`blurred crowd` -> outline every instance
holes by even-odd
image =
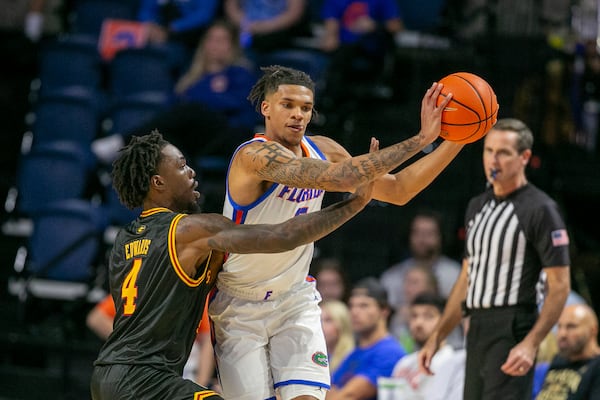
[[[111,1],[35,0],[6,2],[0,21],[0,28],[7,39],[22,36],[26,41],[3,44],[4,52],[33,52],[29,61],[38,60],[44,44],[60,37],[88,35],[99,39],[103,14],[106,18],[137,21],[144,26],[147,46],[167,47],[172,63],[172,102],[201,105],[204,111],[218,111],[204,131],[233,129],[236,138],[237,128],[248,129],[257,121],[250,116],[245,96],[246,79],[232,80],[232,75],[246,74],[231,66],[243,68],[251,78],[261,65],[278,62],[306,66],[319,88],[317,107],[325,118],[315,118],[314,125],[330,121],[329,134],[341,135],[345,118],[338,115],[356,109],[356,101],[347,95],[352,92],[367,98],[398,100],[423,90],[410,90],[416,78],[436,79],[442,76],[425,74],[432,57],[479,73],[491,82],[500,99],[502,113],[522,119],[538,132],[543,144],[552,147],[571,144],[597,155],[600,60],[597,47],[597,4],[592,0],[544,0],[539,8],[534,1],[507,1],[500,3],[483,0],[436,0],[417,6],[411,1],[397,0],[357,2],[338,0],[283,0],[266,2],[258,0],[164,1],[141,0]],[[230,37],[206,44],[209,28],[216,22],[228,28]],[[176,107],[176,111],[163,116],[174,137],[183,137],[172,124],[182,107]],[[189,121],[195,132],[206,118]],[[451,73],[451,64],[431,74]],[[195,112],[182,110],[185,119]],[[111,148],[99,150],[102,158]],[[183,142],[191,151],[195,150],[190,142]],[[222,143],[207,143],[212,149]],[[33,65],[32,78],[39,72]],[[98,131],[99,138],[107,133]]]
[[[15,88],[3,79],[0,95],[3,104],[20,103],[15,118],[21,121],[48,97],[55,95],[42,74],[44,50],[54,44],[85,38],[95,50],[101,38],[103,18],[137,22],[144,31],[144,44],[133,47],[159,49],[168,83],[154,93],[117,93],[113,84],[119,53],[111,60],[98,59],[98,86],[94,91],[99,120],[88,146],[100,170],[109,170],[119,148],[132,136],[159,129],[167,139],[182,149],[201,173],[216,168],[220,174],[236,145],[260,129],[261,117],[246,98],[263,65],[282,64],[307,71],[316,83],[316,114],[309,130],[347,141],[351,150],[363,149],[373,132],[357,130],[357,112],[372,112],[372,120],[388,118],[381,110],[416,103],[416,93],[441,76],[467,67],[485,77],[497,91],[501,114],[525,120],[536,134],[536,147],[529,167],[531,180],[551,193],[561,190],[560,202],[574,226],[572,251],[574,296],[590,306],[568,306],[548,340],[558,342],[539,363],[540,373],[533,395],[548,396],[561,369],[581,375],[581,367],[590,364],[596,370],[598,322],[593,310],[600,304],[587,283],[599,277],[593,268],[600,265],[599,240],[588,213],[600,195],[598,178],[586,178],[599,161],[600,65],[600,12],[597,0],[492,1],[488,0],[435,0],[420,2],[405,0],[173,0],[0,0],[0,50],[7,56],[2,71],[28,77],[28,86]],[[391,265],[364,266],[378,279],[362,280],[366,272],[344,267],[350,261],[324,251],[315,258],[312,271],[322,297],[322,318],[334,381],[344,385],[339,368],[350,353],[358,357],[356,343],[376,329],[395,339],[386,351],[398,355],[384,375],[406,380],[412,388],[406,392],[431,393],[463,377],[441,375],[437,384],[413,378],[414,360],[403,356],[418,351],[438,319],[460,269],[460,254],[443,242],[445,231],[454,234],[452,245],[460,241],[460,226],[446,227],[438,209],[413,213],[396,258]],[[451,370],[464,362],[463,340],[468,324],[467,320],[448,337],[438,368]],[[6,125],[24,130],[2,132],[15,149],[23,150],[23,132],[36,126],[18,123]],[[147,106],[143,114],[126,114],[126,124],[119,125],[114,109],[131,103]],[[16,170],[20,154],[10,154],[2,168]],[[586,342],[586,349],[571,349],[579,334]],[[210,210],[218,212],[223,200],[219,197]],[[587,175],[581,175],[576,165],[589,166]],[[394,124],[404,122],[402,117],[390,117]],[[571,325],[580,326],[578,333],[568,331]]]

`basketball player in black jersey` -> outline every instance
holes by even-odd
[[[467,352],[464,400],[510,400],[531,398],[535,356],[540,343],[559,318],[570,290],[570,271],[569,240],[565,224],[556,203],[546,194],[527,181],[525,170],[532,154],[533,134],[522,121],[514,119],[500,119],[485,137],[483,152],[483,165],[489,185],[488,190],[472,199],[468,205],[465,217],[466,234],[463,267],[450,295],[440,323],[419,354],[420,365],[423,372],[430,373],[431,360],[442,341],[460,321],[463,307],[470,318],[466,347]],[[548,291],[541,310],[537,315],[536,287],[541,275],[547,282]]]
[[[155,131],[145,136],[135,138],[122,150],[113,165],[113,183],[122,203],[131,208],[142,207],[141,215],[118,233],[110,256],[109,269],[109,282],[116,309],[113,331],[102,348],[96,361],[91,383],[91,391],[93,400],[116,399],[185,399],[189,400],[222,399],[219,394],[182,378],[182,371],[190,352],[206,299],[215,282],[226,253],[281,252],[317,240],[334,230],[359,212],[370,201],[372,184],[364,185],[347,199],[320,211],[299,216],[275,225],[238,225],[219,214],[185,214],[198,211],[197,201],[200,195],[196,190],[195,171],[187,165],[184,157],[178,149],[163,139],[160,133]],[[378,142],[372,139],[371,150],[377,150]]]

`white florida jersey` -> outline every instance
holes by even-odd
[[[310,243],[282,253],[266,254],[229,254],[221,272],[219,273],[217,285],[219,289],[233,296],[254,300],[274,299],[306,280],[312,258],[314,245]],[[254,224],[258,223],[271,224],[279,223],[298,215],[320,210],[324,194],[324,190],[291,187],[275,183],[261,197],[251,204],[244,206],[236,204],[230,196],[227,178],[223,215],[239,224]],[[324,155],[308,137],[303,137],[301,145],[304,157],[325,159]],[[242,144],[236,150],[235,154],[244,146],[255,141],[268,141],[263,135],[256,135],[253,139]]]

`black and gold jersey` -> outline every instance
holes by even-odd
[[[212,267],[216,270],[209,269],[210,258],[198,272],[196,277],[192,278],[187,275],[179,263],[175,245],[175,232],[179,221],[187,216],[162,208],[156,208],[145,211],[134,221],[118,233],[110,257],[109,266],[110,286],[116,309],[114,330],[101,350],[95,365],[125,364],[140,365],[149,365],[181,374],[190,352],[209,292],[214,285],[220,264]]]

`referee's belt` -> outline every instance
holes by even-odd
[[[497,306],[482,308],[469,308],[466,306],[466,302],[463,301],[461,304],[462,313],[464,317],[472,315],[484,315],[493,312],[504,311],[502,310],[511,311],[520,311],[530,313],[537,313],[537,305],[533,304],[522,304],[501,306]]]

